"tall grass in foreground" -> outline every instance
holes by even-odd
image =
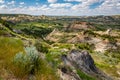
[[[10,68],[12,72],[17,78],[24,79],[28,78],[28,80],[31,76],[31,75],[35,77],[35,80],[58,80],[55,78],[57,78],[54,73],[52,69],[47,63],[45,60],[41,59],[38,53],[38,52],[35,47],[31,46],[32,47],[26,47],[25,49],[25,53],[27,54],[22,53],[18,53],[14,56],[11,67]]]
[[[57,78],[55,73],[54,73],[52,68],[50,66],[45,60],[41,59],[39,55],[40,55],[38,51],[37,51],[35,47],[32,46],[30,47],[23,48],[23,44],[22,44],[21,40],[16,39],[12,38],[10,38],[0,37],[0,71],[1,69],[0,74],[0,78],[4,80],[12,80],[14,79],[27,80],[25,79],[32,80],[30,79],[35,80],[58,80],[58,78]]]
[[[24,51],[23,44],[21,40],[12,38],[4,37],[0,37],[0,77],[7,77],[7,72],[5,71],[6,67],[7,69],[9,65],[11,61],[11,60],[15,55],[17,53],[21,51]]]
[[[0,58],[1,64],[3,62],[4,63],[9,62],[14,55],[20,51],[21,51],[25,50],[23,49],[23,45],[21,41],[21,40],[16,39],[12,38],[10,38],[0,37]]]

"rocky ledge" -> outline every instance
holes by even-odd
[[[65,67],[66,65],[67,67],[67,68],[63,67],[59,70],[61,70],[61,74],[63,74],[61,76],[62,80],[83,80],[82,78],[78,76],[77,71],[73,71],[75,70],[79,70],[88,75],[95,78],[97,80],[112,80],[112,78],[111,78],[103,72],[96,67],[94,63],[94,61],[91,56],[87,51],[72,50],[68,53],[70,54],[64,55],[62,55],[62,59]],[[71,71],[69,70],[68,67],[74,70]],[[67,79],[66,75],[69,76]],[[71,75],[72,74],[74,75]]]

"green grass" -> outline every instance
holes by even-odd
[[[96,66],[103,71],[111,76],[118,77],[120,77],[118,73],[117,75],[117,71],[116,73],[117,69],[115,66],[116,65],[111,65],[103,63],[96,63]]]
[[[1,78],[0,76],[0,80],[4,80]]]
[[[31,74],[35,74],[35,71],[38,71],[40,66],[39,64],[40,62],[40,58],[37,51],[35,47],[26,47],[25,49],[25,53],[21,52],[16,54],[13,59],[11,63],[10,69],[15,76],[17,77],[24,78],[24,77],[29,75],[31,72]]]
[[[0,36],[7,34],[8,34],[8,32],[4,30],[0,30]]]
[[[21,40],[17,39],[4,37],[0,37],[0,60],[5,60],[3,61],[7,60],[6,61],[8,60],[8,62],[10,58],[14,56],[17,52],[21,51],[25,51],[23,49],[23,44]]]
[[[17,53],[21,51],[24,51],[23,46],[23,44],[21,40],[17,39],[4,37],[0,37],[0,71],[1,69],[0,73],[0,77],[4,79],[4,78],[9,76],[5,76],[9,74],[9,73],[10,72],[6,71],[6,68],[7,70],[10,65],[11,60],[16,54]]]
[[[63,54],[58,50],[57,50],[53,49],[55,50],[50,50],[49,53],[46,54],[46,58],[49,63],[56,69],[59,65],[61,62],[61,57],[59,57]]]
[[[53,46],[51,47],[58,47],[60,49],[66,49],[70,50],[74,44],[66,43],[55,43],[51,45]]]
[[[50,48],[50,45],[45,42],[41,41],[36,41],[35,46],[38,51],[44,53],[48,53],[48,49]]]
[[[8,33],[9,31],[9,34],[11,34],[20,38],[23,39],[31,41],[33,41],[33,39],[29,38],[26,37],[16,33],[9,29],[8,27],[4,26],[4,31],[5,29]]]
[[[79,44],[75,44],[75,45],[78,49],[90,51],[88,52],[92,53],[94,48],[94,44],[84,43],[77,43]]]
[[[91,55],[93,58],[97,67],[101,70],[107,74],[108,74],[113,77],[120,77],[118,73],[116,72],[120,69],[116,67],[119,66],[119,60],[116,58],[114,58],[110,56],[111,54],[112,53],[108,53],[106,57],[106,54],[100,53],[94,52],[96,53],[92,53]]]
[[[77,73],[82,80],[96,80],[96,79],[86,74],[79,70],[77,70]]]
[[[56,74],[55,74],[53,70],[50,66],[45,60],[41,59],[38,53],[38,52],[35,47],[31,46],[33,47],[29,47],[25,48],[25,53],[27,54],[19,53],[15,55],[17,56],[15,56],[12,64],[13,64],[12,68],[12,72],[13,72],[15,76],[21,79],[26,79],[31,74],[35,76],[37,80],[56,80],[58,79]]]
[[[51,66],[44,60],[42,60],[40,64],[40,67],[39,72],[38,70],[35,74],[36,80],[59,80],[58,75],[54,73],[56,72],[54,68],[52,67],[51,69]]]
[[[4,79],[4,80],[8,79],[8,78],[12,80],[12,76],[13,77],[17,79],[23,80],[30,77],[28,76],[31,74],[35,76],[36,80],[59,80],[57,76],[54,72],[54,69],[52,68],[51,67],[46,61],[40,58],[38,53],[36,49],[31,47],[29,48],[25,48],[25,49],[24,51],[23,44],[21,41],[22,40],[11,38],[0,37],[0,52],[1,50],[0,55],[0,79]],[[23,52],[24,53],[19,53],[19,52]]]
[[[57,23],[51,22],[28,22],[26,23],[20,23],[14,26],[13,27],[13,28],[18,29],[23,29],[24,28],[33,26],[36,27],[49,28],[50,26],[53,27],[57,27],[62,25]]]

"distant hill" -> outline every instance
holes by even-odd
[[[27,17],[27,14],[0,14],[0,18],[1,17],[5,16],[3,17],[7,16],[15,16],[13,17],[20,15],[26,15]],[[29,14],[29,16],[30,16],[30,15]]]

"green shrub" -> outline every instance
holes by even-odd
[[[46,54],[46,58],[49,63],[55,68],[59,67],[58,66],[61,62],[61,57],[60,56],[65,53],[60,52],[60,50],[54,49],[55,50],[52,49],[49,51],[50,52]]]
[[[14,76],[20,79],[26,79],[31,77],[28,75],[32,75],[34,76],[36,80],[58,80],[58,78],[55,73],[54,74],[53,68],[51,68],[49,64],[44,60],[40,58],[38,52],[35,47],[32,46],[30,47],[25,48],[25,53],[17,53],[14,57],[10,67],[9,67],[11,72],[15,75]]]
[[[25,48],[25,50],[26,54],[22,53],[19,53],[14,56],[12,63],[12,67],[10,67],[13,73],[16,77],[20,77],[23,78],[29,75],[30,74],[35,74],[35,71],[38,71],[40,67],[39,63],[40,65],[40,59],[37,51],[35,47],[29,47]]]
[[[46,61],[42,60],[40,64],[40,70],[36,72],[36,75],[35,73],[36,80],[59,80],[59,79],[55,73],[56,71],[57,70],[50,67],[50,66]]]
[[[86,34],[95,36],[98,35],[91,30],[87,30],[85,31],[84,32],[84,36]]]
[[[40,41],[42,42],[36,42],[35,45],[36,48],[39,52],[48,53],[49,45],[47,43]]]
[[[106,35],[101,35],[101,38],[104,39],[108,39],[109,40],[111,44],[116,44],[116,40],[114,36],[107,35],[105,34]]]
[[[36,38],[41,37],[42,38],[46,36],[51,32],[52,32],[53,28],[47,28],[32,26],[34,27],[27,27],[26,29],[26,27],[23,29],[20,30],[24,32],[24,34],[30,35],[28,36],[32,36]]]

